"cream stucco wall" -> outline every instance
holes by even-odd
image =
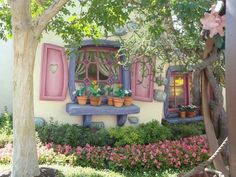
[[[12,110],[12,77],[13,59],[13,45],[11,40],[6,42],[0,40],[0,112],[1,114],[4,110],[4,108],[6,105],[8,110],[11,114]]]
[[[68,91],[65,101],[43,101],[39,99],[40,87],[40,83],[41,61],[42,44],[45,43],[56,44],[54,45],[64,46],[63,41],[59,38],[51,34],[45,34],[39,45],[37,50],[35,66],[34,73],[34,93],[35,115],[37,117],[42,117],[48,121],[51,117],[55,121],[62,123],[78,124],[82,125],[82,117],[78,116],[69,116],[66,111],[66,103],[71,102]],[[136,105],[140,106],[140,114],[129,115],[131,116],[135,116],[139,118],[139,123],[142,123],[150,121],[153,119],[159,120],[160,121],[162,117],[163,103],[154,101],[152,102],[147,102],[135,101]],[[106,127],[116,126],[116,120],[115,116],[93,116],[93,122],[99,122],[103,121]],[[129,125],[128,120],[125,125]]]

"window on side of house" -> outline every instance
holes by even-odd
[[[192,75],[191,71],[190,73],[172,72],[171,75],[170,80],[169,99],[169,111],[170,113],[174,113],[178,112],[178,106],[181,105],[187,105],[192,103],[192,90],[191,92],[192,84]]]
[[[99,83],[106,85],[110,85],[116,83],[120,83],[121,81],[121,70],[120,66],[116,64],[115,56],[117,51],[117,49],[115,48],[101,47],[84,47],[80,49],[76,63],[75,70],[75,82],[78,83],[83,83],[86,85],[90,85],[91,82],[95,80]]]

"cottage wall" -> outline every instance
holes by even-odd
[[[66,103],[71,102],[70,97],[68,91],[65,101],[47,101],[39,99],[40,89],[40,77],[41,69],[42,51],[42,47],[43,43],[48,43],[57,45],[64,46],[63,41],[59,38],[55,36],[51,33],[48,34],[45,34],[40,43],[37,50],[35,66],[34,71],[34,94],[35,112],[35,116],[45,118],[48,122],[52,117],[54,121],[62,123],[78,124],[82,125],[82,117],[78,116],[70,116],[66,111]],[[134,116],[139,118],[139,123],[144,123],[150,121],[154,119],[160,121],[162,118],[163,102],[158,102],[153,100],[152,102],[147,102],[137,101],[133,102],[140,107],[140,114],[128,115],[133,118]],[[115,116],[93,116],[93,122],[104,122],[106,127],[116,126],[116,121]],[[129,125],[129,122],[127,120],[126,125]],[[157,84],[154,88],[158,88]],[[161,89],[164,90],[164,88]]]

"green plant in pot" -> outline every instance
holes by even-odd
[[[105,92],[104,86],[99,84],[95,81],[93,81],[90,86],[90,103],[91,105],[96,106],[101,105],[102,100],[102,96],[106,93]]]
[[[180,119],[181,118],[185,118],[186,116],[186,106],[182,105],[180,105],[178,106],[179,112]]]
[[[198,107],[192,104],[191,104],[187,106],[186,107],[187,117],[191,118],[196,116],[197,111]]]
[[[108,85],[106,88],[108,95],[108,102],[107,100],[108,105],[113,106],[114,102],[113,104],[113,85]]]
[[[122,107],[124,103],[125,92],[124,91],[122,87],[122,84],[118,84],[115,90],[113,99],[114,103],[114,106],[117,107]]]
[[[85,105],[87,102],[87,96],[85,95],[86,91],[86,86],[83,84],[79,85],[78,87],[73,93],[77,98],[77,100],[78,104],[83,105]]]
[[[130,90],[124,90],[125,97],[123,98],[125,98],[124,101],[124,105],[128,106],[133,104],[132,91]]]

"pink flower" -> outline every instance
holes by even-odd
[[[213,6],[211,13],[206,13],[204,14],[204,18],[203,18],[200,20],[203,26],[203,29],[211,31],[210,32],[210,36],[211,38],[218,33],[220,36],[224,36],[224,30],[226,22],[226,20],[225,15],[221,16],[216,12],[214,10],[215,7]]]

